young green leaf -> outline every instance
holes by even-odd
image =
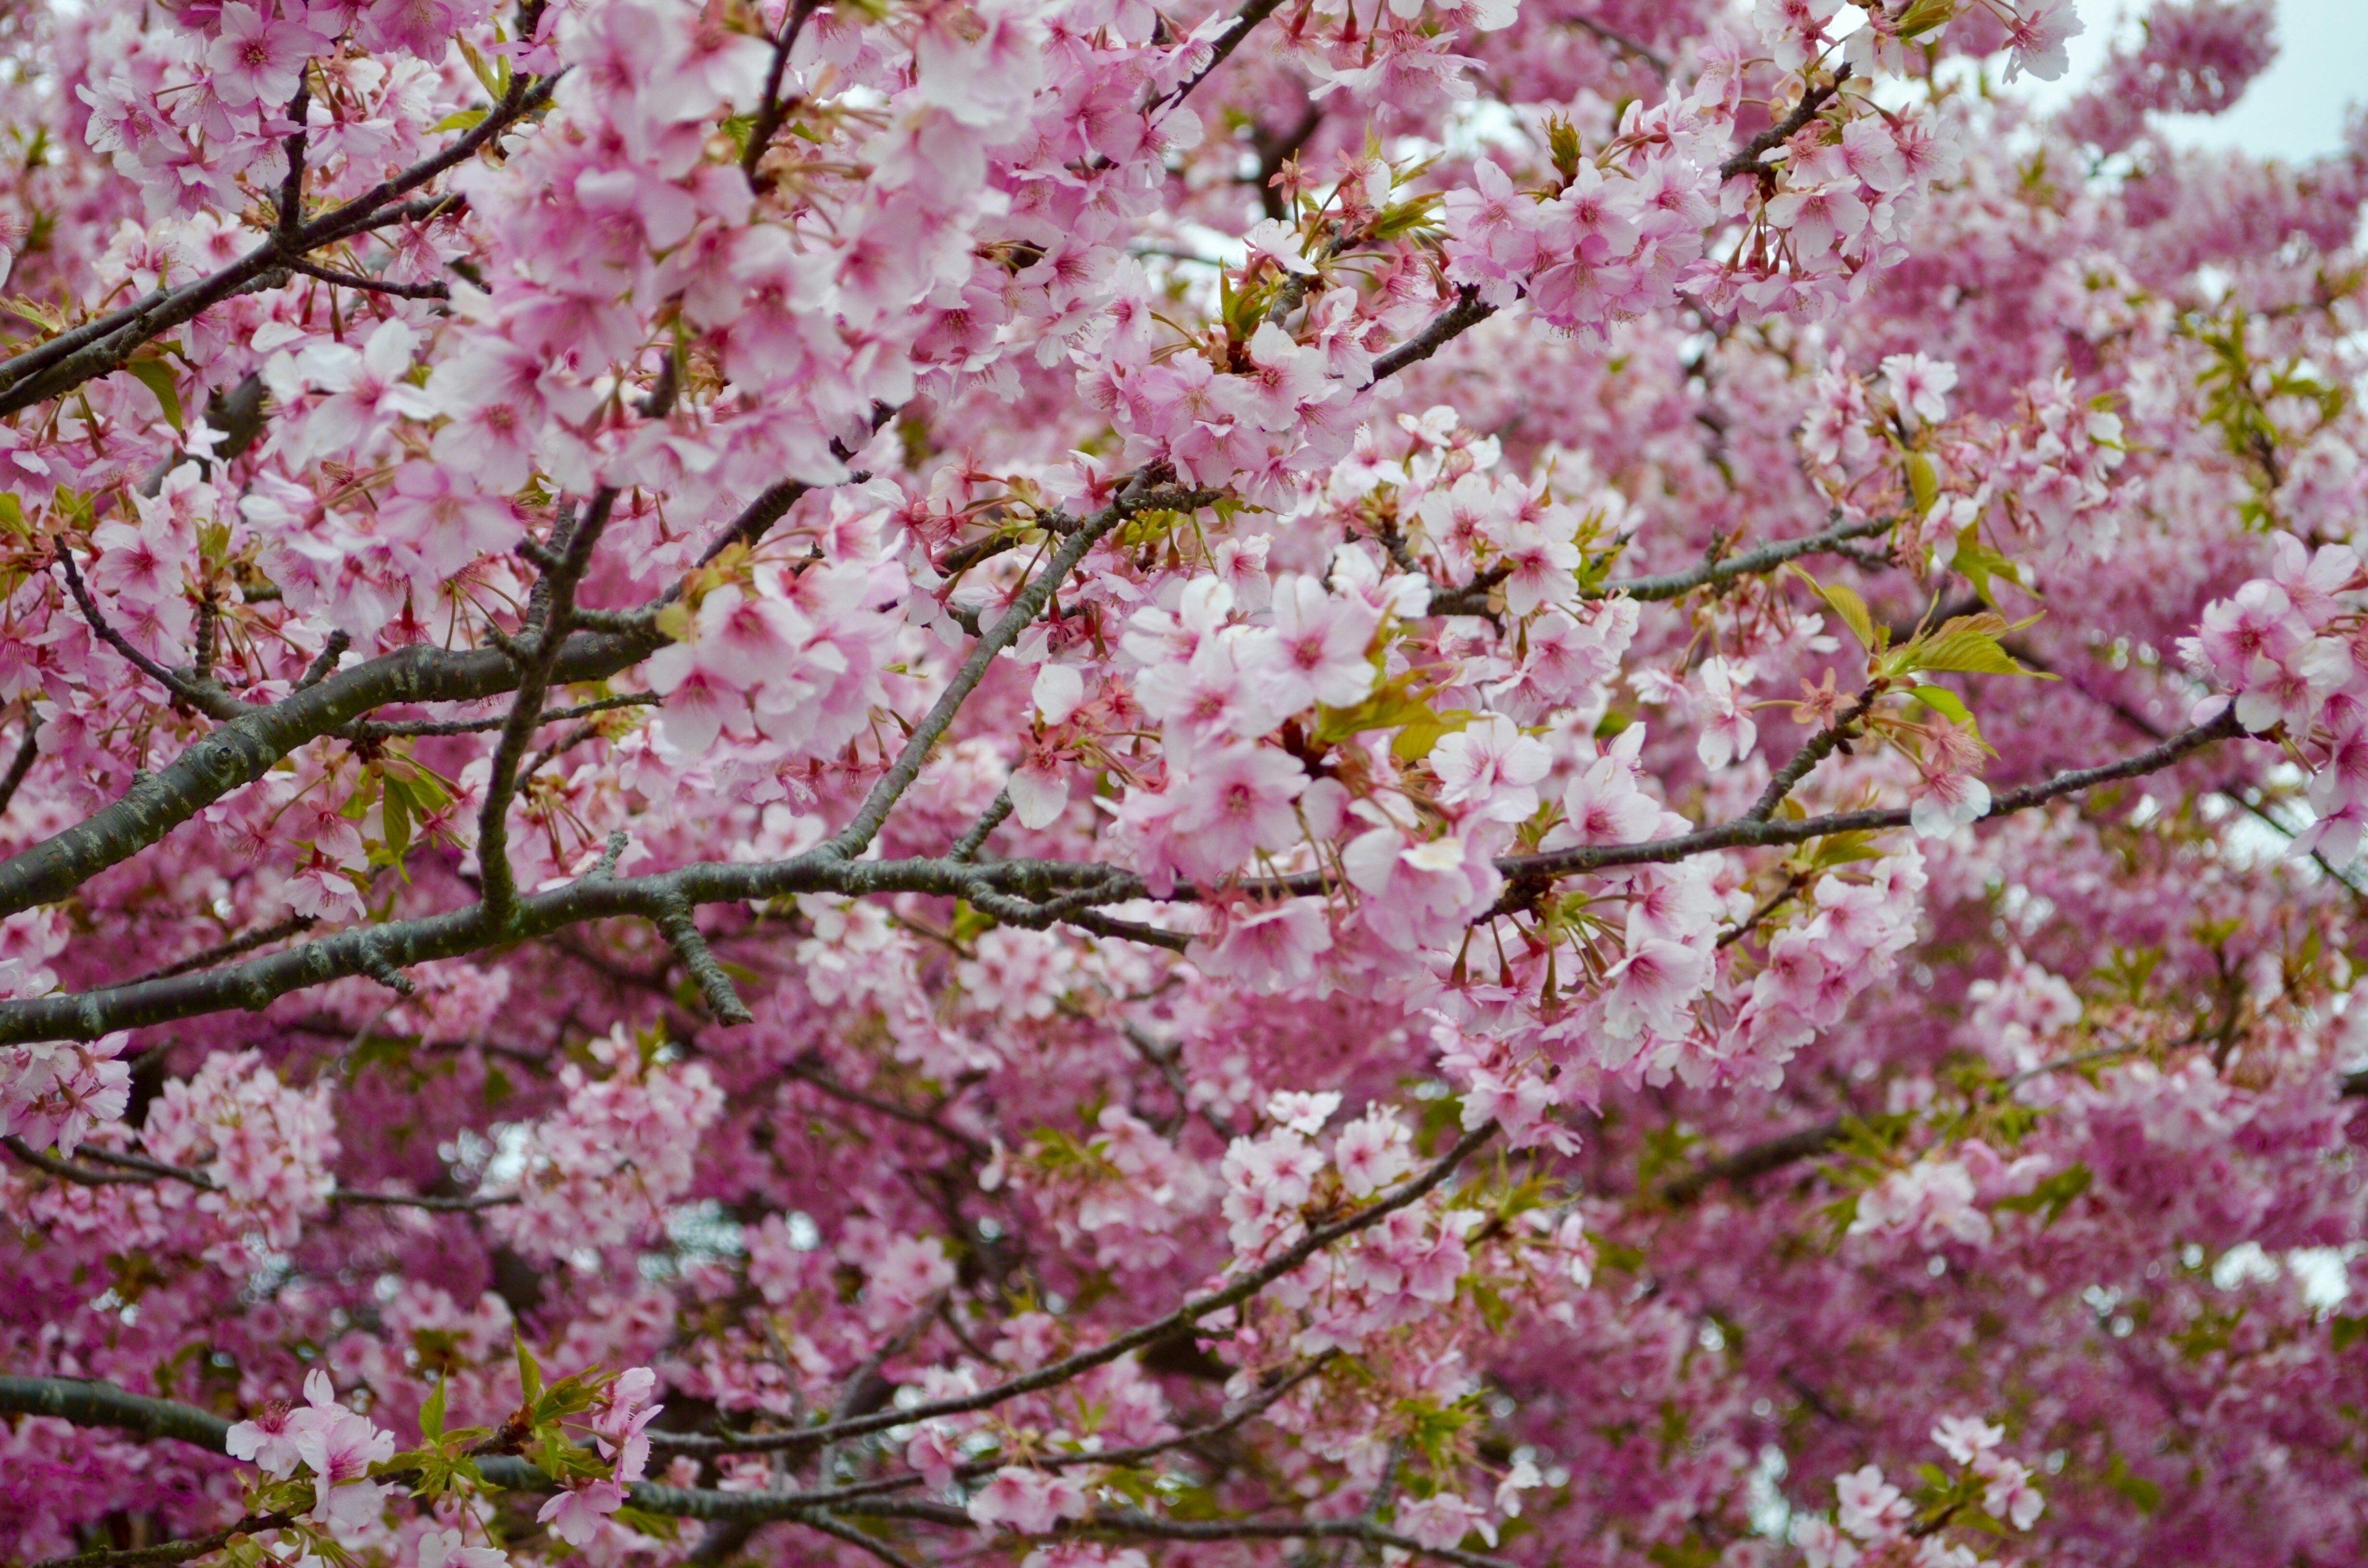
[[[542,1394],[543,1385],[538,1363],[520,1337],[514,1333],[516,1354],[523,1403],[531,1405],[538,1402]]]
[[[1809,573],[1796,564],[1788,563],[1787,570],[1796,575],[1820,596],[1849,628],[1862,648],[1871,654],[1879,653],[1888,635],[1887,631],[1878,633],[1868,608],[1861,596],[1843,585],[1823,585]]]
[[[177,434],[184,429],[183,411],[176,386],[176,373],[170,363],[160,358],[142,358],[123,367],[155,396],[165,418]]]
[[[1937,631],[1899,649],[1888,663],[1896,675],[1916,670],[2012,675],[2052,680],[2059,677],[2024,666],[2000,646],[2000,637],[2032,623],[2028,620],[2010,624],[1992,612],[1954,618]]]

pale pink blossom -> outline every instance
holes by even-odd
[[[224,104],[233,108],[260,102],[267,109],[277,110],[292,97],[308,57],[326,51],[328,42],[310,28],[284,14],[272,20],[244,0],[230,0],[221,7],[219,29],[208,53],[213,90]]]
[[[1849,1533],[1869,1542],[1890,1539],[1899,1533],[1913,1517],[1913,1508],[1897,1487],[1886,1483],[1879,1467],[1870,1465],[1841,1476],[1836,1481],[1837,1522]]]

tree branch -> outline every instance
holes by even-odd
[[[1838,1119],[1798,1130],[1753,1144],[1732,1154],[1706,1163],[1663,1184],[1660,1197],[1670,1205],[1682,1206],[1697,1200],[1711,1186],[1725,1182],[1740,1185],[1791,1163],[1822,1154],[1840,1141],[1843,1124]]]
[[[442,150],[290,233],[283,222],[265,244],[208,277],[174,290],[158,290],[131,305],[34,347],[0,365],[0,415],[10,415],[61,395],[83,382],[118,370],[145,344],[237,294],[283,285],[290,274],[289,263],[313,250],[396,222],[427,216],[450,198],[417,203],[399,199],[468,160],[518,119],[548,104],[556,77],[518,78],[479,123]]]
[[[333,268],[291,256],[281,263],[289,271],[358,291],[378,293],[403,299],[445,301],[451,297],[449,286],[441,282],[409,284],[370,278]]]
[[[56,544],[56,557],[69,589],[85,621],[108,645],[141,672],[166,688],[173,698],[187,707],[218,720],[236,719],[245,707],[217,687],[197,684],[163,666],[141,652],[104,617],[85,585],[66,543],[61,538]]]
[[[78,1186],[152,1185],[160,1180],[175,1181],[206,1192],[220,1191],[219,1185],[202,1173],[139,1155],[86,1145],[82,1152],[86,1158],[117,1169],[98,1172],[51,1153],[32,1148],[18,1136],[0,1137],[0,1147],[27,1165]],[[515,1194],[456,1196],[427,1196],[393,1192],[361,1191],[339,1188],[327,1193],[325,1202],[386,1207],[405,1207],[432,1211],[464,1212],[515,1204],[521,1199]]]
[[[1248,1301],[1332,1243],[1361,1231],[1443,1185],[1462,1161],[1494,1136],[1497,1124],[1491,1122],[1464,1136],[1428,1169],[1393,1193],[1344,1218],[1318,1227],[1267,1262],[1217,1290],[1189,1300],[1161,1318],[1121,1334],[1104,1343],[979,1392],[790,1432],[740,1439],[652,1432],[652,1438],[669,1450],[699,1454],[808,1448],[898,1426],[991,1408],[1015,1396],[1062,1384],[1079,1374],[1189,1328],[1204,1317]]]
[[[774,45],[757,109],[749,130],[747,142],[741,160],[742,172],[753,186],[763,156],[786,117],[786,106],[779,96],[788,60],[802,31],[819,6],[820,0],[796,0]]]
[[[258,1010],[280,995],[338,978],[460,956],[496,943],[543,936],[593,919],[630,916],[654,921],[675,903],[750,902],[810,892],[863,896],[894,891],[970,897],[1008,888],[1042,898],[1057,887],[1087,891],[1093,902],[1107,904],[1150,897],[1139,877],[1105,865],[1017,860],[978,865],[941,858],[885,861],[858,861],[828,843],[791,859],[770,863],[704,862],[635,879],[587,879],[518,901],[513,916],[499,927],[487,922],[483,906],[345,932],[239,966],[132,985],[0,1003],[0,1042],[96,1038],[107,1032],[241,1006]],[[1909,810],[1895,807],[1766,822],[1741,819],[1669,838],[1626,845],[1599,845],[1498,859],[1496,866],[1508,880],[1530,881],[1624,865],[1668,863],[1722,849],[1788,846],[1839,833],[1885,831],[1909,825]],[[2150,774],[2240,732],[2232,710],[2142,754],[2098,767],[2064,773],[1996,796],[1990,815],[2009,814],[2103,784]],[[1321,872],[1272,878],[1276,892],[1318,897],[1330,891]],[[1019,911],[1091,927],[1091,910],[1064,911],[1057,902]],[[1201,890],[1179,884],[1172,898],[1197,901]],[[919,763],[910,745],[901,762],[916,774]],[[1185,939],[1162,932],[1161,946]]]
[[[1871,685],[1831,723],[1801,746],[1794,756],[1772,774],[1768,783],[1745,816],[1745,821],[1768,822],[1797,785],[1827,756],[1853,738],[1881,693],[1878,687]]]
[[[1563,18],[1621,53],[1632,56],[1645,62],[1657,75],[1666,80],[1671,70],[1671,63],[1668,57],[1634,38],[1584,16]]]
[[[220,1550],[237,1537],[279,1528],[290,1523],[294,1516],[285,1513],[246,1516],[233,1525],[202,1537],[157,1543],[151,1546],[96,1551],[71,1556],[51,1559],[37,1564],[33,1568],[142,1568],[187,1562]]]
[[[1697,566],[1675,573],[1612,581],[1581,597],[1598,600],[1622,595],[1642,601],[1669,600],[1706,586],[1720,586],[1748,576],[1758,575],[1797,557],[1838,550],[1849,541],[1882,534],[1895,526],[1896,519],[1885,517],[1833,526],[1815,535],[1769,543],[1732,557],[1707,557]],[[1427,613],[1434,616],[1479,615],[1488,612],[1490,592],[1505,579],[1501,569],[1490,567],[1471,583],[1433,594]]]
[[[1146,115],[1156,115],[1182,104],[1240,45],[1257,26],[1278,8],[1281,0],[1248,0],[1212,41],[1211,57],[1202,66],[1168,93],[1144,106]]]
[[[899,798],[918,776],[928,756],[1001,651],[1009,646],[1042,610],[1069,574],[1101,538],[1133,517],[1153,510],[1191,511],[1221,498],[1220,491],[1182,489],[1156,482],[1150,471],[1140,471],[1111,503],[1096,513],[1065,540],[1039,574],[1014,598],[1008,609],[985,632],[882,777],[873,784],[850,823],[821,846],[818,853],[832,859],[849,859],[870,845]]]
[[[1907,808],[1865,810],[1790,821],[1756,821],[1748,817],[1675,837],[1631,846],[1592,846],[1500,860],[1497,865],[1508,876],[1549,876],[1622,865],[1672,862],[1711,850],[1791,845],[1839,833],[1891,830],[1909,825],[1910,812]],[[2242,734],[2231,710],[2209,723],[2186,730],[2149,751],[2097,767],[2063,773],[1995,796],[1988,816],[2009,815],[2100,785],[2157,772],[2213,744]]]
[[[367,741],[400,737],[441,737],[492,732],[507,724],[509,715],[502,714],[474,720],[428,721],[358,722],[346,732],[354,739]],[[537,727],[619,710],[659,705],[664,699],[653,694],[631,692],[542,712],[536,721]]]
[[[122,797],[87,819],[0,863],[0,916],[63,898],[86,879],[154,844],[213,801],[262,777],[285,755],[385,705],[475,701],[515,690],[518,673],[509,658],[493,649],[456,652],[420,644],[331,674],[268,708],[239,703],[237,714],[158,772],[136,780]],[[577,632],[563,644],[552,675],[552,685],[607,679],[639,662],[666,640],[653,632],[636,636]]]
[[[279,940],[308,931],[317,923],[317,917],[310,915],[290,915],[283,919],[246,932],[174,962],[145,972],[128,983],[140,983],[206,969],[232,958],[242,956]]]
[[[28,711],[18,747],[5,775],[0,777],[0,815],[5,815],[16,794],[38,757],[40,722],[39,716]]]
[[[1762,130],[1720,166],[1721,182],[1747,174],[1765,174],[1770,172],[1760,164],[1761,157],[1805,127],[1852,75],[1852,67],[1845,62],[1828,84],[1809,86],[1788,117]]]
[[[1842,543],[1885,533],[1896,525],[1897,518],[1883,517],[1834,525],[1816,534],[1765,544],[1734,556],[1704,560],[1701,564],[1677,573],[1625,580],[1606,585],[1604,595],[1622,593],[1642,601],[1674,599],[1702,586],[1721,585],[1742,577],[1759,574],[1797,557],[1836,550]]]
[[[1467,285],[1459,289],[1457,298],[1417,335],[1375,359],[1372,378],[1376,383],[1417,363],[1426,360],[1456,336],[1496,313],[1497,307],[1482,302],[1476,287]]]
[[[518,784],[521,763],[541,720],[541,704],[573,622],[575,593],[614,508],[619,492],[604,486],[581,513],[567,517],[555,532],[554,555],[536,585],[527,631],[529,645],[519,661],[518,687],[510,712],[497,741],[479,815],[478,855],[482,901],[487,923],[497,930],[506,925],[516,905],[516,885],[507,857],[507,812]]]

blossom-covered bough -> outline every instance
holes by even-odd
[[[2360,224],[2368,142],[2301,168],[2174,150],[2150,117],[2225,108],[2273,53],[2266,0],[2161,0],[2087,94],[2041,119],[2012,84],[2064,71],[2064,0],[1294,0],[1164,10],[1134,0],[583,0],[499,8],[472,0],[100,2],[5,16],[6,343],[0,376],[0,1551],[26,1562],[490,1568],[513,1561],[1173,1564],[2351,1562],[2363,1551],[2368,1335],[2344,1279],[2368,1223],[2354,1144],[2368,730]]]

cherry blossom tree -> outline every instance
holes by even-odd
[[[2042,115],[2018,83],[2065,73],[2069,0],[92,0],[0,12],[6,360],[0,360],[0,1552],[86,1568],[1012,1562],[1021,1568],[2090,1563],[2347,1564],[2368,1553],[2368,1325],[2346,1278],[2368,1235],[2360,1160],[2368,805],[2366,131],[2305,167],[2177,150],[2158,117],[2226,108],[2275,52],[2268,0],[2159,0],[2069,105]]]

